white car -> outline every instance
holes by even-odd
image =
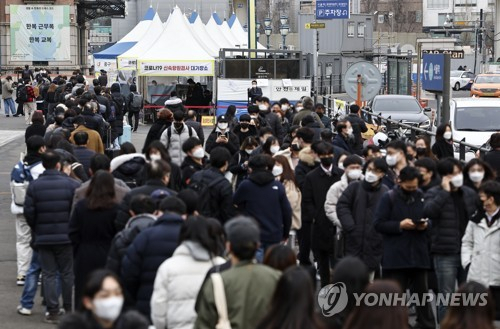
[[[479,147],[488,141],[492,134],[500,131],[500,99],[472,98],[455,98],[450,101],[450,121],[454,140],[463,140],[465,137],[465,142]]]
[[[474,75],[472,72],[466,71],[450,71],[450,84],[454,90],[458,91],[459,90],[467,85],[470,81],[474,79]]]

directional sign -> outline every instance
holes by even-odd
[[[422,50],[422,54],[450,54],[450,58],[453,59],[464,59],[464,51],[462,50]]]
[[[444,70],[445,54],[423,54],[423,74],[422,87],[424,90],[437,91],[443,91],[444,77]]]
[[[349,4],[349,0],[316,0],[316,19],[348,19],[350,16]]]
[[[313,22],[315,23],[306,23],[305,25],[305,29],[323,29],[327,26],[326,25],[325,23],[317,23]]]

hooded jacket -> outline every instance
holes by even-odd
[[[165,102],[165,107],[172,111],[172,113],[173,113],[179,110],[184,112],[184,107],[182,103],[182,99],[181,99],[177,97],[172,97]]]
[[[315,162],[315,158],[312,152],[310,147],[304,147],[299,153],[299,161],[295,169],[295,176],[297,184],[301,190],[307,174],[314,169],[319,166],[319,162]]]
[[[45,170],[42,164],[42,161],[39,153],[28,153],[22,161],[28,166],[34,166],[29,170],[34,180],[36,180]],[[12,193],[11,213],[15,215],[19,214],[23,214],[23,206],[18,206],[14,201],[14,196]]]
[[[339,181],[332,185],[328,191],[326,198],[325,205],[325,213],[326,215],[338,229],[342,229],[342,225],[337,215],[337,206],[339,199],[350,183],[346,173],[344,173]],[[363,174],[361,176],[358,181],[363,180]]]
[[[270,244],[278,243],[283,240],[288,238],[289,232],[291,226],[292,210],[286,194],[284,186],[278,181],[276,181],[272,173],[266,170],[255,170],[249,175],[249,179],[245,180],[240,184],[233,197],[233,202],[241,211],[257,220],[260,225],[261,231],[261,243]]]
[[[121,155],[115,158],[111,161],[110,168],[112,173],[115,178],[119,178],[123,181],[131,188],[137,187],[142,179],[143,173],[143,169],[146,162],[145,155],[138,153],[134,153],[128,154]]]
[[[222,264],[226,261],[220,257],[212,257],[207,250],[202,247],[198,242],[190,241],[184,241],[175,251],[172,257],[168,259],[160,266],[156,275],[153,292],[151,300],[151,316],[153,324],[156,328],[183,329],[193,328],[197,315],[194,308],[198,293],[204,281],[207,272],[213,266]]]

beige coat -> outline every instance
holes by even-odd
[[[292,224],[291,229],[297,230],[301,228],[301,204],[302,196],[299,188],[292,182],[292,181],[288,180],[283,182],[288,200],[291,206],[292,210]]]

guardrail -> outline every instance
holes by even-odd
[[[391,117],[384,117],[380,114],[376,114],[363,108],[361,111],[365,117],[365,121],[372,122],[374,117],[378,119],[379,125],[386,123],[386,133],[401,128],[410,129],[410,134],[409,139],[414,142],[418,135],[436,136],[436,133],[430,130],[421,128],[401,122],[401,121],[392,120]],[[486,148],[479,146],[467,143],[464,138],[461,140],[452,139],[454,143],[458,144],[459,152],[459,158],[461,161],[465,161],[465,155],[468,148],[480,152],[481,156],[490,150]],[[323,97],[326,102],[325,106],[327,107],[330,117],[334,116],[340,111],[335,108],[335,98],[327,97]],[[342,113],[348,113],[348,107],[349,105],[346,101],[346,107],[342,109]]]

